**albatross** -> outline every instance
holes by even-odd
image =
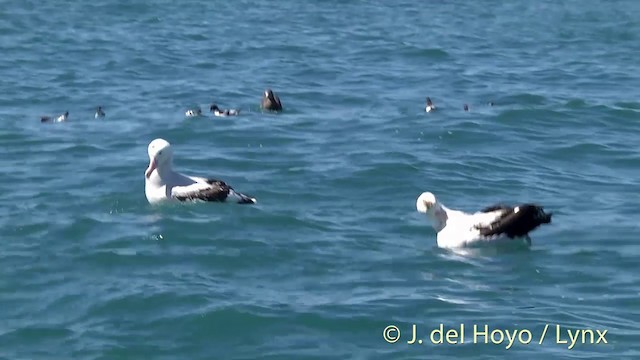
[[[145,173],[145,194],[149,203],[153,204],[168,201],[197,201],[220,202],[234,201],[240,204],[256,204],[256,199],[236,191],[222,180],[184,175],[173,170],[173,153],[170,143],[163,139],[159,138],[149,142],[148,153],[150,161]]]
[[[474,213],[467,213],[462,211],[450,209],[437,200],[434,194],[430,192],[424,192],[417,198],[416,205],[417,211],[426,215],[437,234],[436,238],[438,247],[447,248],[454,248],[479,246],[501,242],[509,242],[523,240],[529,245],[531,240],[528,234],[542,225],[551,223],[552,213],[546,213],[541,205],[526,203],[513,206],[501,204],[490,206]]]

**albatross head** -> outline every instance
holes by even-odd
[[[416,202],[416,207],[418,212],[422,213],[426,213],[436,205],[437,201],[434,194],[430,192],[423,192],[418,198]]]
[[[448,215],[446,210],[437,200],[434,194],[430,192],[423,192],[418,198],[416,202],[416,207],[418,212],[426,214],[431,221],[433,228],[437,231],[442,230],[446,225],[448,219]]]
[[[155,169],[160,169],[171,165],[173,154],[171,146],[169,142],[163,139],[159,138],[154,140],[149,144],[148,149],[148,153],[150,161],[149,165],[145,173],[145,177],[149,178]]]

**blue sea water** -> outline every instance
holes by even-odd
[[[636,1],[366,1],[249,1],[4,0],[0,12],[0,169],[0,359],[640,359],[639,201],[640,179],[640,76],[636,66],[640,47],[640,4]],[[422,191],[433,191],[447,206],[471,212],[498,202],[538,202],[555,213],[552,224],[535,231],[531,248],[448,251],[435,247],[435,233],[415,209],[415,200]],[[147,144],[159,136],[173,143],[177,170],[197,175],[218,177],[259,199],[258,205],[200,204],[153,207],[145,199],[143,174],[148,163]],[[185,119],[184,111],[197,105],[206,111],[211,102],[242,109],[241,117]],[[434,344],[428,334],[442,324],[445,331],[465,325],[464,344]],[[269,86],[279,94],[285,110],[282,114],[263,113],[259,106],[262,93]],[[473,336],[473,326],[518,333],[523,342]],[[567,331],[594,330],[594,340],[580,338],[572,348]],[[40,115],[55,115],[70,111],[67,123],[41,124]],[[401,339],[391,344],[382,337],[384,328],[397,325]],[[439,107],[435,113],[424,113],[426,95]],[[409,344],[414,323],[422,344]],[[92,118],[97,105],[105,108],[106,119]],[[606,344],[598,340],[596,330],[606,331]]]

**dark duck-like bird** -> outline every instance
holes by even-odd
[[[275,111],[282,111],[283,108],[279,98],[271,89],[265,89],[264,95],[262,99],[261,106],[264,110]]]

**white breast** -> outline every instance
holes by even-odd
[[[488,237],[482,236],[476,226],[489,224],[499,215],[500,211],[485,213],[481,213],[469,214],[457,211],[448,211],[449,218],[445,227],[437,235],[437,241],[438,247],[447,248],[474,247],[489,245],[496,245],[496,243],[503,241],[510,241],[510,239],[503,237]]]
[[[147,200],[151,203],[156,203],[168,199],[167,189],[167,185],[161,180],[157,173],[157,170],[155,170],[148,179],[145,179],[145,193]]]

